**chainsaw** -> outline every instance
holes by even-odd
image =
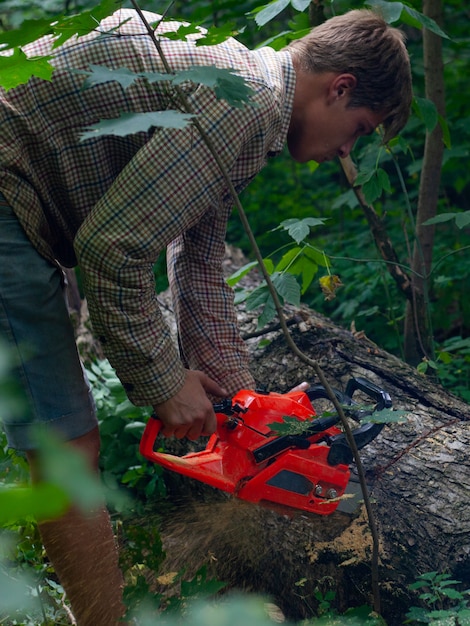
[[[154,448],[163,423],[154,415],[149,419],[140,442],[140,452],[145,458],[166,468],[234,495],[240,499],[277,508],[282,506],[327,516],[335,511],[348,485],[353,454],[346,437],[339,427],[340,419],[337,413],[328,413],[318,417],[311,402],[321,398],[331,401],[323,385],[313,385],[306,391],[292,391],[284,394],[241,389],[234,397],[213,405],[217,420],[217,431],[210,437],[204,450],[180,456],[165,453]],[[385,424],[367,422],[366,417],[377,411],[392,407],[392,402],[388,393],[366,379],[358,377],[350,379],[344,392],[334,389],[334,394],[348,416],[359,424],[352,432],[357,448],[361,449],[379,434]],[[359,390],[376,403],[372,409],[355,401],[352,396]],[[288,422],[300,423],[295,433],[279,434],[279,425]]]

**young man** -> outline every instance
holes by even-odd
[[[209,396],[224,396],[254,385],[245,349],[238,333],[232,295],[222,276],[225,228],[233,204],[224,176],[194,125],[179,129],[154,129],[122,137],[108,135],[82,141],[79,135],[102,118],[117,118],[123,112],[143,112],[178,108],[173,88],[167,83],[135,82],[125,90],[116,80],[83,89],[84,75],[71,71],[97,65],[143,72],[163,71],[162,61],[140,18],[133,11],[121,10],[102,22],[96,32],[52,50],[50,37],[25,47],[28,55],[53,54],[55,70],[51,83],[36,78],[8,92],[0,91],[0,331],[18,355],[18,375],[31,402],[28,415],[3,417],[10,446],[27,451],[34,479],[39,479],[31,424],[45,423],[87,455],[93,468],[98,466],[99,436],[93,402],[80,365],[62,294],[62,266],[81,268],[94,331],[133,403],[152,406],[163,423],[163,434],[194,439],[215,430],[215,417]],[[216,46],[196,46],[194,41],[159,40],[172,71],[205,65],[229,68],[241,75],[253,90],[252,100],[241,109],[216,98],[211,88],[187,82],[181,86],[238,192],[245,187],[270,157],[279,153],[286,142],[293,159],[323,161],[348,155],[356,139],[383,124],[386,140],[395,135],[407,121],[411,99],[410,62],[400,33],[370,11],[355,11],[333,18],[278,53],[267,47],[251,52],[232,38]],[[121,584],[110,524],[105,510],[85,516],[74,509],[60,519],[40,525],[44,543],[81,625],[115,625],[122,613]],[[179,331],[179,353],[173,344],[158,309],[152,268],[159,254],[167,249],[168,272]],[[162,23],[156,33],[176,28],[175,24]],[[149,22],[157,22],[158,16],[145,14]]]

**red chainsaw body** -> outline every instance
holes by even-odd
[[[218,423],[217,432],[210,437],[205,450],[180,457],[155,450],[155,443],[162,424],[156,417],[150,419],[142,436],[140,450],[144,457],[168,469],[208,484],[249,502],[281,505],[324,515],[330,514],[336,509],[348,483],[350,475],[349,466],[344,464],[332,465],[327,462],[328,448],[325,441],[341,432],[336,426],[308,437],[303,449],[291,446],[261,461],[257,460],[256,453],[262,446],[277,439],[279,435],[271,429],[270,424],[283,422],[283,418],[287,416],[303,421],[316,419],[315,411],[308,397],[304,392],[274,393],[265,394],[243,389],[233,397],[231,414],[216,413]]]

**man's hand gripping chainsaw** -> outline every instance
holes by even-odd
[[[154,450],[155,444],[162,424],[155,416],[149,419],[141,440],[140,452],[146,458],[166,468],[208,484],[250,502],[284,506],[325,515],[332,513],[337,507],[350,479],[350,467],[353,456],[345,435],[338,426],[340,419],[337,413],[318,418],[310,401],[329,397],[323,385],[314,385],[305,392],[265,393],[248,390],[239,391],[233,398],[214,405],[218,424],[216,433],[211,436],[204,450],[179,457]],[[352,433],[359,450],[375,438],[383,428],[383,423],[361,423],[368,414],[391,407],[391,398],[385,391],[363,378],[353,378],[349,382],[344,393],[334,389],[335,395],[350,417],[360,424]],[[271,426],[283,422],[286,415],[306,424],[301,434],[278,435]],[[365,409],[351,398],[356,391],[360,391],[376,402],[373,410]]]

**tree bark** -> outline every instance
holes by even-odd
[[[394,408],[406,411],[406,423],[386,426],[382,432],[361,454],[371,491],[380,534],[380,584],[383,615],[390,626],[402,624],[406,610],[413,602],[408,586],[420,574],[431,571],[445,571],[470,586],[470,459],[468,452],[470,441],[470,407],[394,356],[382,350],[361,333],[341,329],[309,308],[285,311],[292,320],[291,333],[300,349],[319,362],[327,378],[334,387],[343,388],[351,376],[364,376],[390,392]],[[372,605],[370,581],[371,536],[361,503],[350,513],[338,511],[329,516],[293,515],[241,502],[194,481],[169,475],[170,496],[176,506],[162,517],[146,516],[144,524],[160,524],[167,557],[166,569],[174,571],[184,567],[189,575],[205,563],[211,574],[233,586],[262,593],[273,598],[289,618],[298,619],[311,616],[318,604],[313,594],[317,588],[323,593],[332,588],[336,591],[335,606],[340,610],[366,603]],[[252,337],[257,321],[255,314],[239,309],[239,321],[251,353],[252,369],[259,384],[283,393],[303,380],[317,382],[302,362],[289,351],[279,330],[262,337]]]

